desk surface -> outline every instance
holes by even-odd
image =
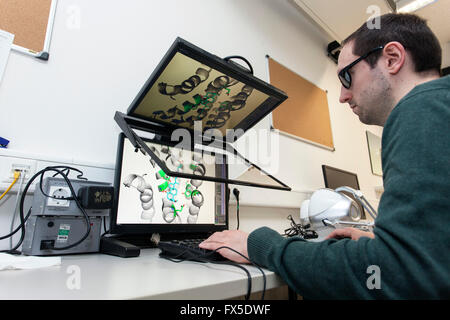
[[[158,257],[160,249],[142,249],[139,257],[133,258],[123,258],[100,254],[90,254],[62,256],[61,266],[30,270],[10,270],[0,271],[0,299],[54,299],[59,300],[82,299],[218,299],[225,299],[247,294],[247,276],[245,272],[237,267],[226,265],[185,261],[181,263],[175,263]],[[252,276],[252,292],[263,291],[263,275],[255,266],[244,265]],[[266,277],[266,290],[285,285],[282,279],[271,271],[264,269]]]

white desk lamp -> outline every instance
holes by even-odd
[[[372,226],[374,223],[358,222],[361,218],[361,212],[355,201],[341,192],[344,191],[351,193],[355,198],[367,211],[372,217],[374,220],[378,214],[368,202],[360,191],[344,186],[345,187],[340,187],[335,190],[325,188],[315,191],[309,200],[305,200],[302,204],[300,218],[302,223],[307,224],[309,222],[315,227],[329,226],[336,227],[336,224],[347,225],[353,225]]]

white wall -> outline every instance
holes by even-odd
[[[450,67],[450,41],[443,45],[442,51],[442,68]]]
[[[275,176],[296,190],[314,190],[323,186],[321,165],[326,164],[357,173],[362,191],[370,199],[375,200],[374,187],[383,185],[380,177],[372,175],[365,133],[367,129],[381,137],[381,128],[363,126],[347,106],[341,105],[338,101],[340,87],[336,75],[336,65],[326,57],[325,50],[330,39],[286,0],[170,0],[160,1],[138,0],[59,0],[48,62],[43,62],[12,51],[0,88],[0,136],[10,139],[9,149],[0,153],[0,164],[9,155],[53,160],[73,164],[88,164],[105,169],[104,180],[111,182],[115,160],[117,137],[119,130],[113,119],[116,110],[124,112],[176,37],[179,36],[218,56],[242,55],[251,61],[257,77],[267,81],[269,77],[266,58],[266,54],[327,91],[333,137],[336,151],[332,152],[280,135],[279,168]],[[294,207],[305,197],[300,193],[289,194],[283,202],[277,201],[276,192],[243,188],[241,193],[242,203]],[[0,204],[0,236],[9,230],[10,213],[15,199],[11,196]],[[251,221],[244,224],[251,229],[260,225],[255,215],[251,214]],[[256,127],[267,129],[271,121],[267,117]],[[6,246],[6,240],[0,242],[0,249]],[[245,219],[245,207],[241,212],[241,219]]]

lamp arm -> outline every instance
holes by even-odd
[[[366,209],[373,219],[376,219],[377,213],[376,211],[370,204],[363,195],[360,199],[362,206]]]
[[[346,191],[351,193],[361,204],[368,212],[374,220],[376,218],[377,214],[376,210],[374,209],[366,199],[360,190],[356,190],[352,188],[345,186],[343,186],[338,188],[334,191],[340,192],[338,191]]]

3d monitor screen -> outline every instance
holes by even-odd
[[[194,60],[180,53],[176,54],[156,81],[157,85],[152,87],[136,109],[135,113],[160,122],[167,122],[173,125],[189,128],[194,128],[194,121],[201,121],[203,130],[214,129],[219,129],[224,136],[226,129],[234,128],[240,120],[246,117],[267,99],[267,95],[255,89]]]
[[[285,93],[254,76],[252,67],[244,57],[232,56],[222,59],[178,37],[154,70],[129,107],[126,115],[116,111],[115,120],[135,148],[147,153],[166,175],[186,179],[194,179],[200,174],[199,180],[285,190],[291,190],[288,186],[246,159],[230,145],[249,129],[254,126],[287,98]],[[198,153],[197,157],[208,151],[217,155],[212,157],[217,164],[227,166],[226,175],[208,170],[204,171],[201,165],[192,170],[190,166],[174,167],[161,149],[157,154],[139,139],[149,133],[158,136],[157,141],[171,142],[183,140],[180,143],[185,150]],[[248,69],[230,59],[240,58],[248,64]],[[215,150],[206,151],[206,147]],[[257,170],[261,175],[255,176]]]
[[[134,148],[128,139],[124,139],[120,163],[120,178],[118,188],[119,195],[117,206],[116,224],[225,224],[225,214],[221,189],[223,184],[200,180],[171,177],[165,174],[154,161],[150,160],[140,152],[135,152]],[[216,167],[213,159],[204,159],[207,155],[202,157],[187,153],[182,150],[150,142],[146,142],[155,153],[165,155],[174,170],[186,166],[196,175],[203,175],[207,170],[210,174],[215,174]]]
[[[245,131],[266,115],[287,98],[285,94],[272,86],[256,78],[242,67],[236,67],[236,63],[227,62],[193,45],[182,39],[178,38],[144,86],[128,110],[128,114],[173,127],[180,127],[194,130],[194,123],[198,126],[201,121],[201,132],[211,129],[217,129],[224,137],[227,129],[241,128]]]

